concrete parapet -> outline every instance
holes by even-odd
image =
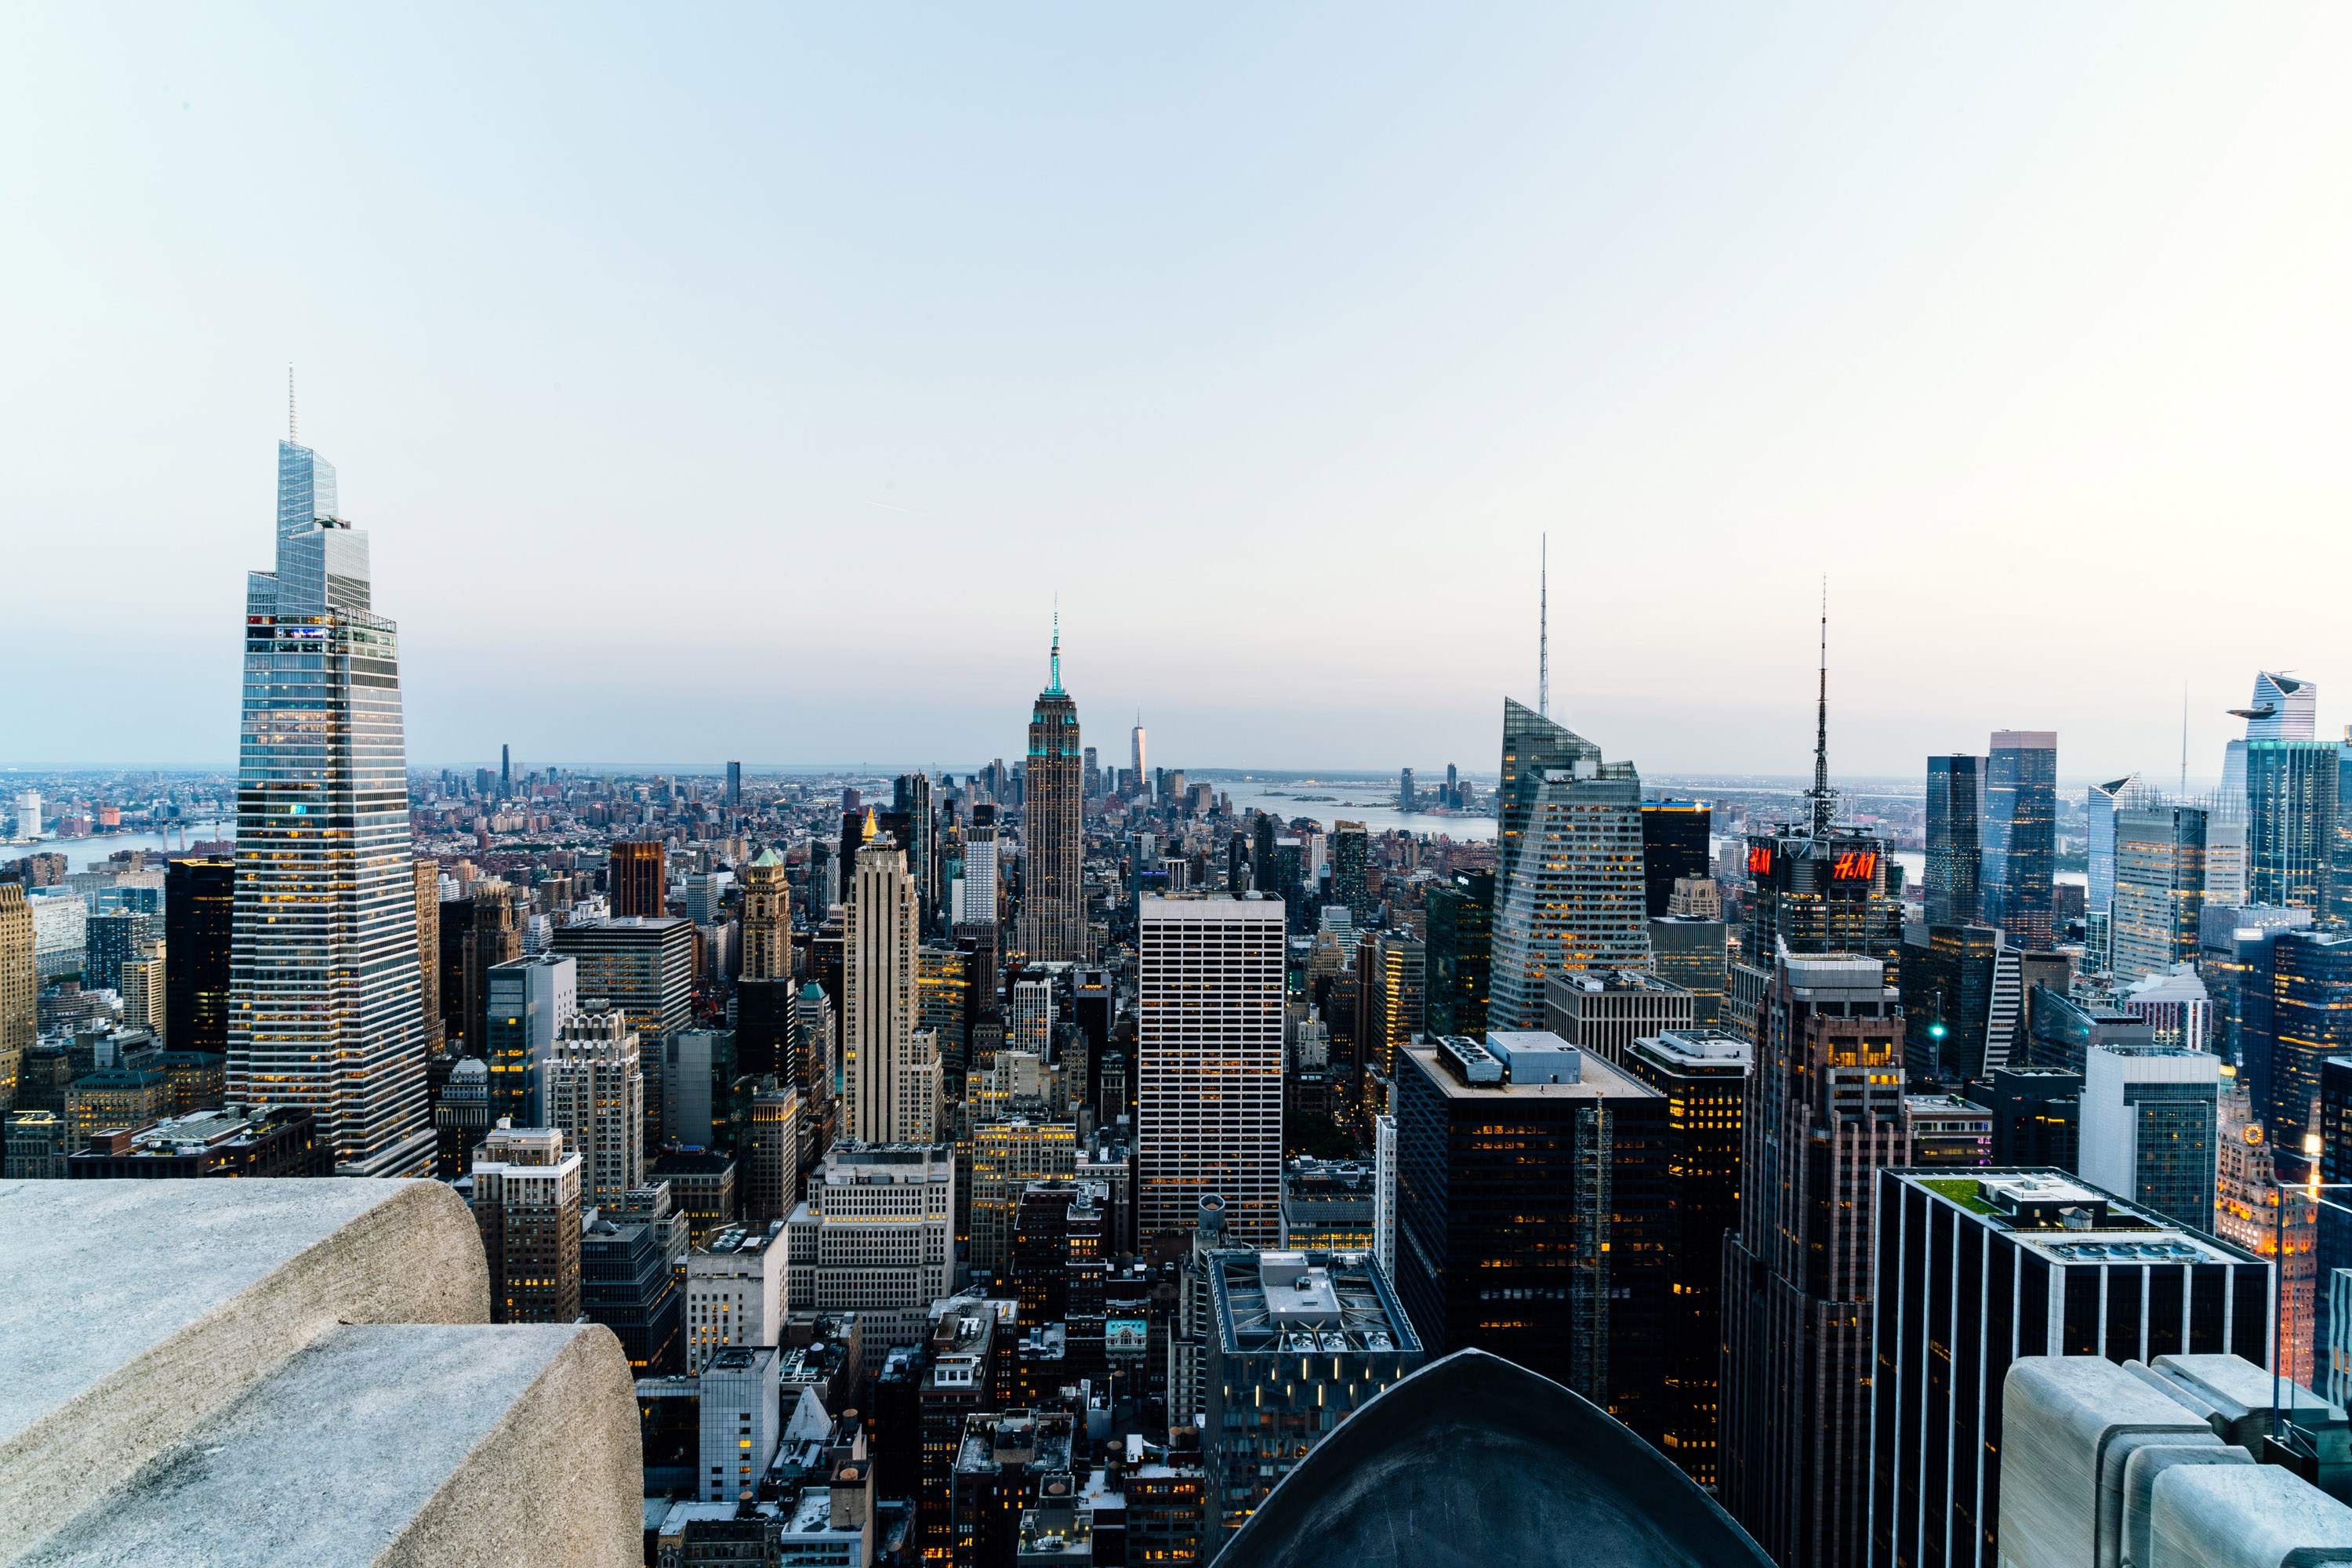
[[[635,1413],[628,1368],[611,1332],[598,1326],[490,1328],[486,1260],[465,1203],[439,1183],[355,1179],[0,1182],[0,1565],[21,1563],[628,1563],[638,1557]]]

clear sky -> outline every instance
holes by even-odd
[[[2258,666],[2317,679],[2324,734],[2352,716],[2344,592],[2352,329],[2352,10],[2340,5],[1369,6],[13,7],[0,22],[0,763],[231,760],[243,571],[267,565],[287,364],[299,367],[303,436],[340,468],[344,511],[373,532],[379,609],[402,624],[412,761],[753,760],[969,763],[1017,752],[1058,592],[1068,684],[1108,760],[1139,706],[1168,765],[1494,767],[1503,693],[1534,697],[1537,536],[1550,531],[1553,712],[1647,771],[1801,772],[1810,757],[1817,580],[1831,577],[1834,768],[1902,774],[2000,726],[2059,730],[2063,774],[2177,770],[2186,685],[2193,773],[2210,775]]]

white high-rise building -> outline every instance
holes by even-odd
[[[998,921],[998,847],[993,807],[976,807],[965,837],[962,911],[958,918],[960,922],[992,925]]]
[[[729,1346],[774,1345],[778,1342],[785,1308],[786,1247],[780,1223],[762,1227],[728,1226],[711,1237],[707,1247],[690,1251],[685,1258],[685,1330],[688,1366],[699,1372],[719,1351]]]
[[[877,1346],[920,1343],[928,1328],[929,1304],[948,1294],[954,1258],[955,1163],[953,1146],[841,1142],[828,1150],[785,1227],[789,1249],[786,1266],[787,1311],[857,1311],[868,1343]]]
[[[37,790],[26,790],[18,793],[16,798],[16,837],[26,840],[37,840],[41,836],[40,820],[41,796]]]
[[[373,614],[368,536],[337,516],[333,468],[291,439],[280,443],[276,569],[248,574],[226,1076],[230,1100],[308,1108],[334,1149],[339,1173],[369,1176],[430,1175],[436,1142],[428,1114],[396,626]]]
[[[900,1130],[919,1126],[919,1109],[901,1104],[902,1071],[910,1055],[918,1014],[916,948],[919,928],[917,890],[901,850],[887,843],[862,847],[857,853],[855,894],[845,910],[843,1043],[845,1103],[843,1136],[866,1142],[901,1142]]]
[[[1140,1237],[1192,1228],[1205,1194],[1219,1194],[1234,1246],[1269,1247],[1279,1246],[1283,1092],[1285,906],[1253,894],[1241,899],[1190,900],[1142,899],[1139,913],[1138,1170]]]
[[[629,1191],[644,1184],[646,1156],[643,1135],[645,1090],[638,1034],[628,1027],[625,1013],[615,1010],[574,1016],[560,1028],[544,1069],[543,1091],[548,1124],[562,1129],[569,1143],[583,1155],[590,1203],[615,1204]]]

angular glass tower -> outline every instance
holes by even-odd
[[[1985,774],[1979,921],[2002,929],[2013,945],[2029,952],[2050,951],[2053,941],[2056,735],[2052,731],[1994,731]]]
[[[1498,804],[1500,859],[1494,909],[1488,1027],[1507,1030],[1543,1027],[1545,983],[1551,974],[1593,969],[1650,969],[1652,963],[1646,912],[1640,779],[1632,763],[1605,763],[1599,746],[1507,698]]]
[[[340,1175],[431,1175],[435,1148],[427,1105],[396,626],[372,614],[368,537],[336,516],[334,470],[306,447],[280,442],[276,570],[248,574],[236,873],[231,939],[226,1076],[228,1099],[310,1108],[333,1146]]]
[[[1926,921],[1928,925],[1971,925],[1978,920],[1981,853],[1983,759],[1964,752],[1928,757],[1927,781],[1925,885]]]

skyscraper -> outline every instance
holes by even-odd
[[[1762,1033],[1743,1111],[1739,1230],[1724,1244],[1724,1358],[1719,1465],[1722,1503],[1780,1563],[1859,1568],[1864,1543],[1872,1337],[1871,1203],[1877,1169],[1908,1163],[1910,1129],[1901,1052],[1901,1007],[1879,962],[1850,954],[1798,954],[1780,951],[1759,1017]]]
[[[2111,904],[2109,964],[2118,980],[2130,981],[2167,973],[2174,963],[2194,962],[2198,956],[2206,875],[2208,811],[2147,795],[2115,803],[2111,821]],[[2100,791],[2093,790],[2095,814]]]
[[[746,1075],[773,1074],[806,1092],[797,1049],[797,989],[793,977],[791,894],[784,860],[770,846],[740,871],[740,966],[736,993],[739,1067]]]
[[[1702,800],[1645,800],[1641,806],[1646,914],[1653,917],[1667,914],[1676,879],[1706,878],[1710,873],[1711,804]]]
[[[499,798],[505,800],[512,798],[512,781],[510,746],[502,742],[501,749],[500,784]]]
[[[1500,830],[1488,1017],[1495,1029],[1540,1029],[1546,981],[1553,973],[1588,969],[1647,969],[1651,963],[1643,868],[1640,779],[1632,763],[1605,763],[1598,746],[1514,700],[1506,699],[1498,810]]]
[[[2332,741],[2252,739],[2246,745],[2248,902],[2328,911],[2331,906],[2338,824],[2338,745]]]
[[[0,882],[0,1111],[16,1106],[25,1053],[32,1047],[37,1034],[33,922],[31,910],[20,884]]]
[[[909,874],[915,883],[920,913],[919,932],[925,934],[933,931],[939,904],[938,873],[940,858],[929,776],[920,769],[894,780],[894,815],[905,817],[908,830],[905,844]]]
[[[1138,1082],[1139,1238],[1190,1229],[1205,1194],[1220,1195],[1236,1246],[1270,1247],[1279,1245],[1283,1099],[1285,910],[1279,901],[1263,899],[1180,900],[1146,897],[1139,909]]]
[[[726,805],[731,809],[739,809],[742,805],[741,793],[742,764],[740,761],[729,761],[726,765]]]
[[[2248,707],[2229,711],[2246,721],[2246,738],[2227,742],[2221,792],[2226,798],[2242,798],[2249,790],[2247,754],[2250,743],[2259,741],[2308,742],[2315,737],[2316,684],[2270,671],[2258,671]]]
[[[932,1142],[937,1131],[910,1124],[910,1115],[922,1108],[901,1104],[902,1078],[916,1047],[918,906],[902,850],[887,842],[868,845],[858,853],[855,895],[849,903],[845,939],[843,1063],[846,1103],[843,1136],[868,1142]]]
[[[1370,889],[1369,865],[1370,861],[1369,836],[1363,824],[1342,819],[1334,824],[1332,899],[1346,906],[1360,927],[1371,923],[1374,899]]]
[[[488,1113],[493,1123],[504,1117],[519,1127],[550,1125],[544,1101],[544,1072],[559,1033],[579,1010],[578,963],[572,956],[545,953],[494,964],[486,972],[487,1011],[484,1054],[488,1071]]]
[[[2206,1231],[2214,1229],[2220,1059],[2202,1048],[2095,1046],[2086,1052],[2086,1074],[2080,1102],[2078,1172],[2085,1180],[2163,1215],[2174,1224]]]
[[[500,1121],[476,1152],[471,1168],[472,1206],[488,1262],[492,1321],[502,1323],[572,1323],[580,1317],[583,1159],[577,1151],[566,1151],[564,1133],[551,1128],[513,1128]]]
[[[1146,777],[1146,733],[1139,713],[1137,721],[1131,731],[1131,757],[1129,775],[1129,790],[1139,794],[1142,793]]]
[[[617,916],[662,917],[666,912],[665,845],[657,840],[646,842],[614,842],[610,847],[608,880],[611,911]]]
[[[344,1174],[428,1175],[435,1148],[426,1104],[396,626],[373,614],[368,536],[336,516],[334,469],[291,439],[280,443],[276,569],[248,574],[226,1074],[229,1099],[311,1110]]]
[[[2053,731],[1994,731],[1986,770],[1979,920],[2002,930],[2013,945],[2032,952],[2049,951],[2054,942],[2053,875],[2054,867],[2056,734]]]
[[[961,909],[955,924],[995,928],[999,919],[998,894],[998,847],[995,806],[988,805],[974,805],[965,834],[965,867]]]
[[[638,1037],[619,1010],[576,1014],[565,1020],[556,1036],[543,1070],[542,1092],[546,1124],[561,1130],[568,1144],[584,1162],[583,1180],[587,1200],[598,1205],[618,1205],[627,1193],[645,1184],[646,1148],[643,1135],[645,1091]]]
[[[1424,990],[1424,1026],[1427,1033],[1482,1037],[1486,1034],[1490,978],[1495,877],[1489,869],[1465,869],[1454,872],[1448,883],[1432,887],[1423,896],[1428,969]]]
[[[226,1049],[236,868],[232,858],[172,859],[165,871],[166,1001],[166,1035],[174,1050],[225,1053]]]
[[[1968,925],[1977,922],[1981,867],[1982,759],[1965,752],[1927,758],[1924,895],[1927,925]]]
[[[1075,701],[1061,686],[1057,624],[1050,658],[1050,681],[1037,698],[1029,727],[1024,817],[1024,852],[1020,917],[1020,943],[1030,961],[1086,963],[1091,954],[1082,869],[1084,851],[1083,748]]]
[[[2086,912],[2095,913],[2110,908],[2115,891],[2116,860],[2116,816],[2126,793],[2137,784],[2137,773],[2092,785],[2086,795],[2087,844]]]

